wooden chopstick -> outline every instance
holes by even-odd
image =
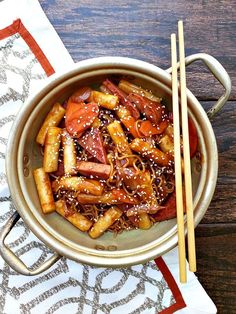
[[[176,34],[171,34],[171,48],[172,70],[172,97],[173,115],[174,137],[174,151],[175,173],[176,199],[177,217],[178,239],[178,246],[179,266],[180,282],[185,283],[187,278],[186,273],[186,260],[185,243],[184,222],[183,203],[182,182],[181,163],[180,140],[179,104],[178,95],[178,87],[177,64],[176,37]]]
[[[196,270],[196,257],[195,242],[194,227],[193,208],[192,185],[190,155],[189,141],[188,118],[187,106],[186,83],[185,58],[184,38],[183,21],[179,21],[178,24],[179,49],[180,69],[181,108],[182,124],[183,144],[184,168],[185,197],[186,199],[187,229],[188,248],[189,262],[189,267],[190,271],[195,272]]]

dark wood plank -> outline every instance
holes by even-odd
[[[219,223],[236,222],[236,172],[235,168],[236,154],[236,133],[235,129],[236,123],[236,102],[230,100],[224,107],[221,112],[216,115],[212,122],[212,125],[216,136],[219,154],[219,164],[218,181],[213,199],[205,216],[202,222],[205,223]],[[201,102],[204,108],[208,109],[212,106],[214,102]]]
[[[227,224],[229,225],[219,224],[215,225],[209,224],[211,225],[201,225],[197,227],[196,232],[197,265],[197,275],[201,283],[218,308],[218,313],[224,313],[228,314],[236,312],[236,300],[235,296],[236,286],[236,257],[235,253],[236,243],[236,224]]]
[[[147,61],[164,68],[168,68],[170,64],[170,34],[177,31],[177,21],[183,18],[185,26],[186,55],[201,52],[209,53],[214,56],[222,63],[229,73],[232,79],[233,87],[231,99],[236,99],[236,56],[235,52],[236,10],[234,0],[207,1],[189,1],[135,0],[121,0],[115,2],[111,0],[83,0],[79,1],[75,0],[39,0],[44,10],[74,59],[78,61],[92,57],[110,55],[116,55],[132,57]],[[188,85],[196,95],[202,99],[217,99],[223,91],[212,75],[199,63],[188,67]]]

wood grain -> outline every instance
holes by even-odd
[[[147,61],[166,69],[170,66],[170,34],[177,31],[177,20],[183,19],[185,27],[185,37],[186,55],[201,52],[209,53],[217,58],[224,66],[232,78],[233,87],[231,99],[236,99],[236,55],[235,51],[236,43],[235,29],[236,13],[234,0],[204,1],[178,1],[148,0],[144,1],[138,0],[120,0],[115,2],[111,0],[71,0],[67,1],[59,0],[39,0],[44,10],[75,61],[79,61],[85,59],[98,56],[115,55],[132,57]],[[202,65],[198,63],[188,67],[188,85],[195,95],[203,99],[217,99],[223,91],[212,75]]]
[[[236,102],[232,101],[229,101],[220,112],[214,118],[212,122],[213,129],[216,137],[219,154],[219,168],[217,185],[213,199],[207,212],[202,222],[205,223],[236,223],[236,172],[235,168],[236,154]],[[201,102],[203,106],[207,111],[215,102]]]
[[[235,290],[236,292],[236,257],[235,253],[236,243],[236,224],[217,224],[215,225],[199,225],[196,230],[197,263],[197,275],[201,283],[218,308],[218,313],[232,314],[235,313],[236,305]]]

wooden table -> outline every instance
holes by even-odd
[[[107,0],[66,0],[39,0],[43,8],[74,60],[78,61],[92,57],[111,55],[127,56],[147,61],[165,69],[170,66],[170,34],[177,31],[177,20],[183,19],[185,27],[185,35],[186,55],[199,52],[204,52],[212,55],[220,61],[231,76],[232,82],[232,91],[230,99],[223,109],[214,119],[213,126],[217,138],[219,153],[219,177],[216,191],[210,206],[204,218],[196,230],[197,258],[198,276],[202,284],[215,303],[220,313],[236,313],[236,173],[235,169],[236,153],[236,44],[236,5],[234,0],[206,1],[185,1],[121,0],[117,1]],[[214,78],[202,64],[198,63],[187,67],[188,86],[200,101],[204,109],[212,106],[222,93],[222,88]]]

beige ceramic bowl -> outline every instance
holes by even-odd
[[[53,104],[58,101],[62,102],[76,89],[81,86],[99,82],[111,74],[118,74],[127,75],[134,78],[134,82],[146,88],[164,99],[171,106],[171,70],[165,71],[153,65],[137,60],[118,57],[105,57],[82,61],[74,65],[73,69],[61,75],[52,77],[47,85],[24,105],[18,115],[12,128],[7,148],[6,167],[8,181],[13,201],[18,213],[14,214],[1,231],[0,240],[0,247],[1,255],[12,268],[25,275],[35,275],[45,270],[62,256],[81,262],[101,266],[125,266],[144,262],[161,255],[177,245],[177,230],[176,219],[158,223],[148,230],[137,230],[124,232],[115,238],[110,232],[95,240],[90,238],[87,234],[80,231],[56,213],[48,215],[42,214],[32,172],[36,168],[42,166],[42,159],[39,146],[35,143],[35,138],[44,119]],[[196,158],[192,162],[194,202],[194,214],[195,226],[199,223],[206,211],[212,198],[216,183],[218,164],[218,156],[216,142],[211,124],[206,113],[194,95],[188,90],[187,94],[188,98],[189,113],[194,121],[198,131],[199,141],[199,148],[202,154],[202,163],[200,172],[196,170]],[[56,252],[46,263],[34,270],[29,270],[25,264],[21,261],[5,246],[4,239],[20,216],[37,237]],[[226,89],[225,93],[208,113],[211,116],[223,106],[229,96],[231,86],[229,76],[221,65],[212,57],[203,53],[186,58],[186,65],[196,60],[203,60],[213,73]]]

